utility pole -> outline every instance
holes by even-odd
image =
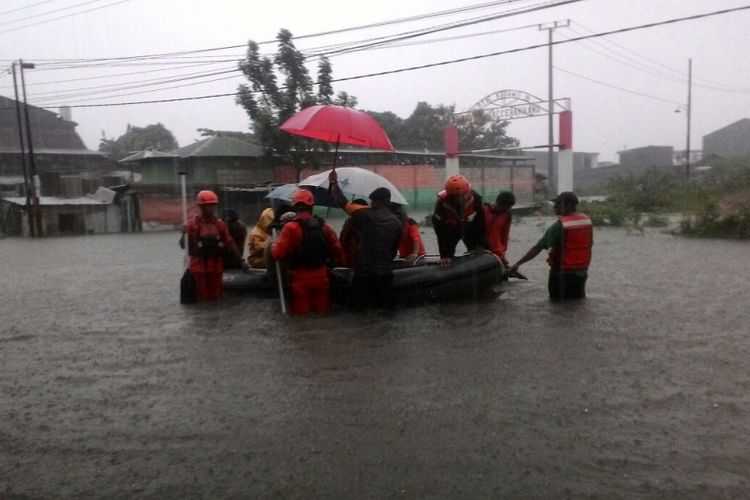
[[[31,191],[33,188],[29,181],[29,175],[26,162],[25,144],[23,130],[23,124],[20,107],[16,74],[16,62],[12,62],[11,69],[13,79],[17,124],[19,136],[19,147],[21,163],[24,180],[24,187],[26,202],[25,206],[26,208],[27,222],[29,230],[29,234],[33,237],[36,235],[31,203],[32,195]]]
[[[552,188],[553,157],[554,151],[553,117],[554,111],[553,82],[553,33],[555,29],[562,27],[566,27],[570,25],[570,19],[563,21],[555,21],[549,24],[538,24],[538,30],[548,30],[548,51],[549,55],[548,60],[548,187],[550,190],[550,194],[558,194],[551,192]]]
[[[39,193],[40,183],[37,174],[34,154],[33,149],[32,136],[28,108],[25,83],[24,69],[35,69],[34,63],[24,63],[22,59],[19,59],[19,64],[20,70],[22,91],[24,106],[24,112],[26,125],[27,141],[29,156],[30,173],[33,195],[33,210],[37,236],[43,236],[40,206],[39,205]]]
[[[687,129],[686,152],[686,180],[689,184],[690,178],[690,167],[691,163],[690,158],[690,147],[691,125],[691,99],[692,77],[692,58],[689,58],[688,63],[688,88],[687,107],[686,111],[687,117]]]

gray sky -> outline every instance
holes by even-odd
[[[245,44],[247,40],[270,41],[282,27],[300,36],[481,4],[488,0],[346,2],[337,0],[260,2],[224,0],[205,2],[186,0],[3,0],[0,4],[0,65],[19,58],[38,64],[26,73],[30,103],[54,109],[63,104],[76,105],[165,99],[233,92],[242,81],[240,74],[227,73],[159,85],[154,81],[233,70],[245,48],[191,54],[183,58],[148,59],[137,64],[121,61],[56,63],[50,60],[108,58],[192,50]],[[670,145],[684,150],[686,135],[686,115],[674,111],[687,101],[687,58],[693,58],[692,150],[701,148],[701,136],[750,115],[750,29],[750,9],[738,12],[555,46],[555,97],[571,97],[574,117],[574,150],[601,153],[600,160],[617,160],[617,150],[648,145]],[[750,0],[587,0],[410,39],[409,44],[331,57],[335,78],[396,69],[546,43],[548,32],[525,26],[571,19],[571,26],[554,32],[557,40],[747,5]],[[358,96],[360,109],[391,111],[405,118],[419,102],[451,104],[464,111],[491,92],[514,88],[547,98],[547,49],[543,48],[437,67],[338,83],[333,87]],[[197,128],[247,130],[250,121],[232,97],[181,102],[73,109],[73,118],[87,147],[96,149],[103,130],[109,138],[123,134],[128,123],[139,126],[162,122],[183,146],[198,138]],[[298,40],[295,44],[303,50],[383,36],[552,3],[546,0],[517,0],[491,7],[427,19]],[[507,131],[527,146],[547,143],[546,117],[512,121]],[[0,74],[0,94],[12,97],[11,78]],[[275,44],[262,45],[263,52],[275,52]],[[308,65],[314,75],[317,63]]]

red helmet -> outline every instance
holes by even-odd
[[[313,194],[309,191],[305,189],[299,189],[294,193],[292,201],[292,205],[295,205],[299,203],[312,207],[314,204],[314,199]]]
[[[197,204],[199,205],[218,204],[218,199],[217,195],[213,192],[209,190],[202,190],[197,195]]]
[[[445,189],[446,193],[450,196],[455,196],[467,194],[472,190],[471,186],[467,179],[461,175],[454,175],[447,179],[445,185]]]

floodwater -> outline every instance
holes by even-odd
[[[294,319],[280,315],[277,300],[230,297],[221,305],[182,306],[177,302],[181,263],[176,233],[76,237],[40,240],[0,239],[0,498],[719,498],[750,498],[750,243],[677,238],[652,229],[642,236],[617,229],[597,229],[587,301],[569,306],[546,301],[546,265],[541,255],[521,269],[531,280],[510,282],[496,300],[361,314],[346,312]],[[534,242],[551,219],[525,218],[513,225],[510,255],[514,261]],[[423,229],[429,248],[436,249],[430,228]]]

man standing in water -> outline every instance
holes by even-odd
[[[543,249],[549,249],[548,262],[550,268],[548,282],[548,288],[550,299],[554,301],[585,298],[585,286],[587,278],[587,272],[591,258],[591,249],[593,242],[593,233],[591,220],[585,215],[581,213],[576,213],[579,198],[572,192],[562,192],[553,200],[555,212],[559,220],[549,227],[541,239],[516,263],[510,269],[511,273],[516,272],[521,265],[537,256]]]
[[[337,182],[336,173],[332,172],[329,178],[332,195],[350,216],[352,229],[360,232],[361,236],[359,259],[354,269],[350,304],[352,309],[360,311],[371,305],[378,307],[390,307],[394,305],[390,290],[393,280],[393,260],[397,253],[401,235],[401,222],[390,210],[391,191],[384,187],[377,188],[369,194],[371,205],[367,207],[347,202]]]
[[[195,280],[197,301],[217,301],[223,297],[223,286],[224,254],[228,251],[238,260],[243,269],[247,267],[242,260],[238,249],[228,231],[226,224],[221,220],[217,219],[214,212],[219,200],[213,191],[203,190],[198,193],[196,200],[201,213],[188,222],[186,230],[190,256],[189,270]]]
[[[294,194],[292,203],[297,216],[283,226],[278,239],[271,247],[271,254],[274,260],[286,262],[291,280],[291,293],[290,314],[295,315],[303,315],[312,312],[325,312],[331,304],[327,262],[332,261],[339,265],[343,260],[343,251],[335,232],[321,219],[313,215],[314,197],[310,191],[299,189]]]
[[[485,226],[485,230],[490,250],[501,260],[506,268],[509,266],[506,256],[508,246],[511,223],[511,215],[510,210],[514,206],[516,201],[513,193],[509,191],[501,191],[496,198],[495,203],[492,204],[484,203]]]

